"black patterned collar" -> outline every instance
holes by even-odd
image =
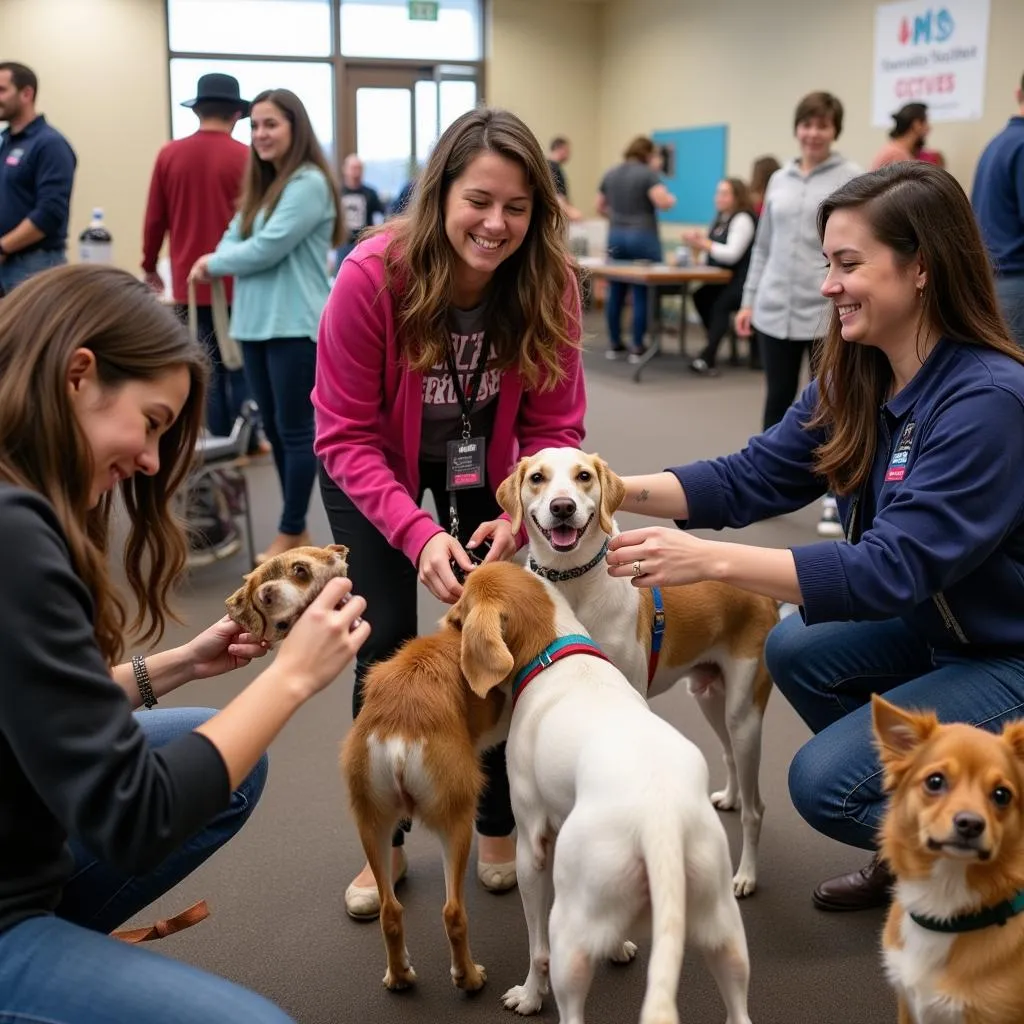
[[[536,574],[552,582],[563,582],[581,577],[597,565],[604,557],[608,549],[607,539],[597,554],[587,564],[566,570],[559,570],[548,568],[538,565],[531,555],[529,559],[529,568]]]

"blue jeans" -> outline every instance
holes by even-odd
[[[30,277],[49,268],[63,265],[67,262],[64,250],[33,250],[23,254],[16,253],[9,256],[0,263],[0,295],[8,294],[18,285]]]
[[[231,798],[230,806],[147,876],[130,876],[96,860],[81,844],[71,843],[77,867],[54,914],[31,918],[0,934],[0,1024],[19,1022],[54,1024],[106,1024],[119,1021],[145,1021],[149,1024],[220,1024],[224,1022],[286,1024],[291,1018],[261,997],[225,980],[159,954],[109,938],[107,934],[177,884],[234,835],[247,820],[263,790],[268,769],[265,755]],[[179,708],[136,713],[151,745],[159,746],[207,721],[215,712],[209,709]]]
[[[995,286],[997,295],[1003,314],[1007,321],[1012,335],[1017,344],[1024,348],[1024,273],[1001,276],[997,275],[995,279]]]
[[[648,287],[643,285],[629,285],[611,280],[608,285],[606,312],[611,349],[621,350],[621,320],[627,289],[632,288],[633,314],[632,321],[633,351],[643,351],[648,319]],[[611,228],[608,239],[608,257],[612,260],[633,260],[642,259],[660,262],[662,258],[662,247],[657,232],[639,229]]]
[[[314,435],[314,411],[310,396],[315,382],[316,346],[313,341],[301,337],[242,343],[245,372],[254,398],[260,410],[264,432],[272,447],[274,460],[283,493],[283,508],[278,528],[282,534],[295,535],[304,533],[310,499],[317,473],[318,463],[313,451]]]
[[[876,836],[886,804],[880,763],[872,739],[870,697],[873,692],[906,709],[933,709],[943,722],[965,722],[996,732],[1008,721],[1024,717],[1024,656],[976,656],[932,649],[901,620],[805,625],[798,613],[783,619],[770,634],[764,651],[769,670],[778,688],[815,735],[797,753],[789,769],[790,794],[797,811],[815,830],[846,844],[870,850],[876,849]]]

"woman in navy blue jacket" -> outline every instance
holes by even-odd
[[[848,844],[873,851],[884,806],[879,762],[872,743],[869,704],[872,691],[906,707],[931,707],[945,721],[965,721],[993,730],[1024,713],[1024,361],[998,310],[991,271],[967,198],[951,174],[925,163],[901,163],[853,179],[824,200],[818,217],[828,275],[821,289],[833,308],[818,374],[780,423],[731,456],[628,479],[624,510],[675,519],[686,528],[735,528],[801,508],[830,489],[836,493],[847,541],[827,541],[781,550],[712,541],[662,527],[629,531],[611,541],[610,574],[628,576],[640,560],[640,587],[718,579],[801,606],[770,635],[765,654],[774,681],[816,735],[797,754],[790,768],[790,791],[797,809],[815,829]],[[820,884],[813,897],[821,909],[848,910],[885,903],[890,876],[875,860],[866,869]]]

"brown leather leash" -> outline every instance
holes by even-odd
[[[165,937],[188,928],[207,918],[210,913],[206,900],[200,900],[173,917],[158,920],[149,926],[132,929],[119,930],[111,933],[111,937],[132,944],[149,941]]]

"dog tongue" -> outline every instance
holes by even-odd
[[[551,535],[553,544],[557,547],[566,548],[572,547],[576,543],[578,531],[573,527],[566,525],[561,525],[553,528]]]

